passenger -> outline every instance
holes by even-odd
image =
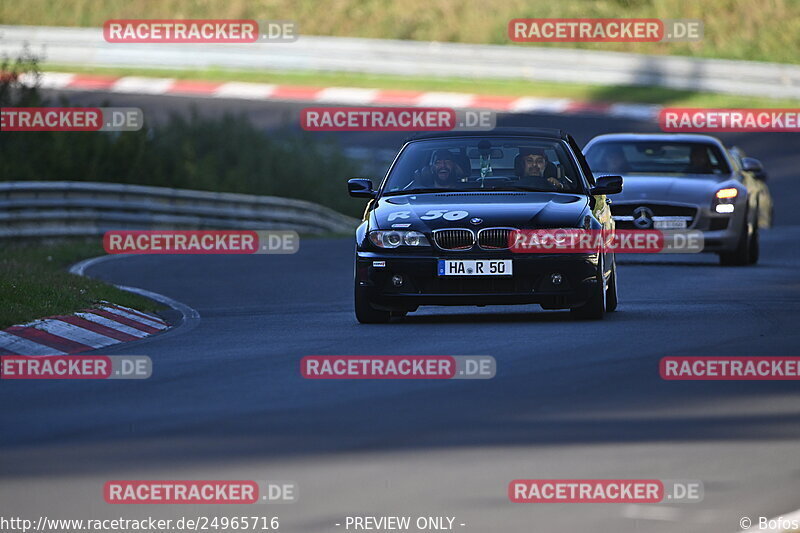
[[[456,161],[456,156],[448,150],[441,149],[434,152],[430,165],[417,172],[416,181],[420,183],[422,187],[447,188],[453,188],[465,176],[465,172]]]

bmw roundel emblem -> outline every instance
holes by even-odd
[[[478,225],[482,223],[483,221],[483,219],[475,217],[470,220],[470,223],[474,225]]]

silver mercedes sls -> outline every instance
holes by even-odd
[[[726,148],[720,140],[712,136],[693,134],[606,134],[595,137],[584,147],[584,153],[594,176],[619,175],[624,177],[624,191],[614,197],[611,210],[618,229],[700,230],[704,236],[704,251],[718,253],[722,265],[749,265],[757,263],[759,255],[759,230],[770,227],[772,222],[772,201],[766,182],[766,174],[759,160],[745,157],[739,148]]]

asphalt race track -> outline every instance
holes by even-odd
[[[357,325],[352,310],[352,239],[304,239],[296,256],[143,256],[116,258],[89,268],[89,276],[164,294],[199,311],[200,321],[188,321],[171,332],[102,353],[150,355],[154,376],[146,381],[5,381],[0,388],[0,499],[11,508],[30,511],[44,508],[64,519],[114,516],[252,514],[252,508],[111,506],[101,502],[102,483],[111,479],[284,479],[298,482],[299,502],[269,508],[281,518],[281,531],[310,533],[344,530],[334,525],[351,514],[455,515],[458,530],[469,532],[674,532],[737,533],[740,517],[780,516],[800,508],[800,388],[796,382],[670,382],[659,379],[658,362],[662,356],[796,356],[800,339],[800,227],[793,218],[797,210],[797,136],[767,133],[724,136],[766,164],[775,201],[776,227],[761,233],[762,259],[756,267],[719,267],[715,255],[619,256],[620,308],[601,322],[574,322],[566,312],[548,312],[532,306],[425,308],[394,324]],[[703,503],[640,505],[509,504],[506,485],[517,478],[701,479],[706,489]],[[419,381],[314,381],[301,378],[298,363],[304,355],[494,355],[498,374],[493,380]],[[655,131],[655,125],[593,117],[503,116],[500,124],[563,127],[583,143],[600,132]],[[292,123],[302,105],[214,100],[195,100],[204,112],[244,111],[265,129]],[[104,100],[150,110],[189,110],[189,99],[102,94]],[[340,142],[351,146],[398,147],[398,135],[349,134]],[[70,94],[76,100],[98,101],[98,94]]]

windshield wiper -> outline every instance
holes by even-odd
[[[482,190],[489,191],[510,191],[533,192],[567,192],[565,191],[560,191],[548,190],[533,188],[518,186],[503,186],[499,187],[486,188]]]
[[[403,195],[408,194],[428,193],[447,192],[462,192],[466,191],[462,189],[442,188],[416,188],[414,189],[391,191],[384,193],[383,196]]]

